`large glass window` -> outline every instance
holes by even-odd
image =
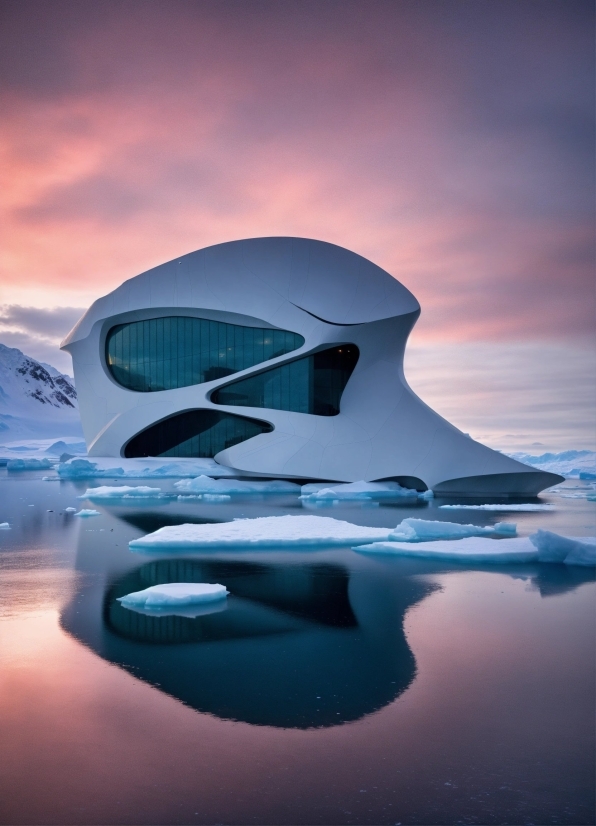
[[[248,327],[198,318],[173,316],[146,320],[115,326],[108,333],[106,341],[106,361],[111,374],[119,384],[131,390],[142,392],[161,391],[203,383],[223,377],[300,348],[304,343],[304,337],[290,331]]]
[[[210,399],[217,404],[267,408],[326,416],[338,415],[341,396],[358,360],[359,352],[355,345],[349,344],[331,348],[271,369],[245,379],[238,380],[214,391]]]
[[[153,425],[138,434],[129,441],[124,452],[126,458],[137,458],[155,456],[197,458],[212,458],[221,451],[264,432],[270,432],[274,429],[270,424],[257,420],[212,410],[198,409],[177,414]]]

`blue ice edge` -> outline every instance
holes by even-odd
[[[414,545],[397,542],[378,542],[352,547],[356,552],[363,553],[420,558],[429,560],[484,564],[530,563],[530,562],[553,563],[582,566],[596,566],[596,538],[565,537],[545,530],[539,530],[527,538],[514,538],[497,541],[480,537],[473,537],[448,541],[443,540],[421,543]]]

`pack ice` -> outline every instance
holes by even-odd
[[[364,553],[383,554],[411,557],[440,561],[450,561],[487,564],[528,563],[532,562],[559,563],[570,565],[591,566],[596,565],[596,538],[564,537],[551,532],[540,530],[527,538],[516,538],[497,540],[481,537],[469,537],[453,541],[436,541],[419,543],[415,545],[388,541],[356,546],[354,550]]]
[[[251,548],[291,548],[341,546],[387,539],[391,529],[359,526],[348,522],[327,517],[304,515],[285,515],[247,519],[237,519],[231,522],[215,524],[190,524],[164,527],[146,536],[130,541],[129,546],[133,549],[153,549],[157,550]]]
[[[105,500],[138,499],[153,499],[162,497],[161,488],[157,487],[141,486],[102,486],[87,489],[83,495],[76,498],[80,499],[84,499],[105,501]]]

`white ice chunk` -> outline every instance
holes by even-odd
[[[65,512],[73,513],[76,512],[76,508],[74,507],[67,507],[66,509],[65,507]]]
[[[140,591],[131,593],[118,599],[125,607],[150,609],[155,610],[168,609],[215,602],[223,600],[229,593],[223,585],[203,583],[168,583],[149,587]]]
[[[374,482],[359,481],[352,483],[339,483],[335,484],[323,483],[311,483],[301,486],[301,499],[306,500],[348,500],[371,499],[392,499],[404,497],[417,498],[419,493],[415,490],[405,488],[395,482]]]
[[[89,509],[83,509],[76,513],[75,512],[75,516],[82,517],[86,518],[87,517],[99,516],[101,514],[97,510]]]
[[[84,495],[77,497],[79,499],[100,500],[143,499],[149,498],[153,499],[161,497],[161,488],[157,487],[141,486],[103,486],[87,489]]]
[[[247,519],[237,519],[232,522],[213,524],[188,524],[164,527],[148,535],[131,541],[128,545],[133,549],[169,549],[260,548],[342,546],[387,539],[391,529],[365,527],[327,517],[307,515],[294,516],[285,515]]]
[[[528,538],[515,538],[499,540],[482,537],[470,537],[452,541],[437,541],[414,544],[404,544],[397,542],[379,542],[353,547],[357,552],[412,557],[439,561],[496,564],[541,562],[545,563],[560,562],[570,565],[596,565],[596,538],[562,537],[542,530]]]
[[[526,504],[484,504],[480,505],[464,504],[440,505],[440,509],[470,510],[477,510],[511,512],[528,512],[553,510],[553,505],[547,503],[541,504],[535,504],[530,503]]]
[[[10,524],[7,522],[4,522],[0,523],[0,530],[10,530]]]
[[[264,481],[242,481],[234,479],[214,479],[206,475],[191,479],[184,479],[173,484],[179,491],[191,494],[217,494],[221,495],[242,494],[296,494],[300,492],[300,486],[294,483],[282,480]]]
[[[596,539],[563,537],[552,532],[543,530],[539,530],[530,536],[530,540],[538,551],[538,557],[540,562],[563,562],[567,564],[589,566],[596,565]]]
[[[390,540],[395,541],[418,542],[432,540],[442,540],[459,539],[467,537],[502,535],[515,536],[516,532],[516,525],[511,523],[497,523],[496,525],[483,527],[474,525],[425,520],[413,518],[406,518],[389,535]]]

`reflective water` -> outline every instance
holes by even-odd
[[[594,823],[594,571],[557,565],[474,567],[360,555],[350,550],[134,554],[127,549],[129,540],[168,523],[224,521],[237,517],[302,512],[298,498],[243,499],[224,504],[166,501],[161,504],[93,505],[102,515],[85,521],[64,512],[88,484],[41,481],[41,473],[5,474],[0,477],[0,521],[9,520],[13,530],[0,532],[0,665],[1,705],[0,817],[3,823],[99,824],[274,823],[498,824],[539,823]],[[509,518],[524,536],[539,527],[574,535],[596,534],[594,503],[545,495],[556,510],[512,515],[473,511],[440,511],[437,504],[332,507],[320,512],[360,524],[393,526],[408,515],[487,524]],[[196,617],[153,617],[122,608],[116,597],[152,584],[175,581],[220,582],[231,592],[226,609]]]

